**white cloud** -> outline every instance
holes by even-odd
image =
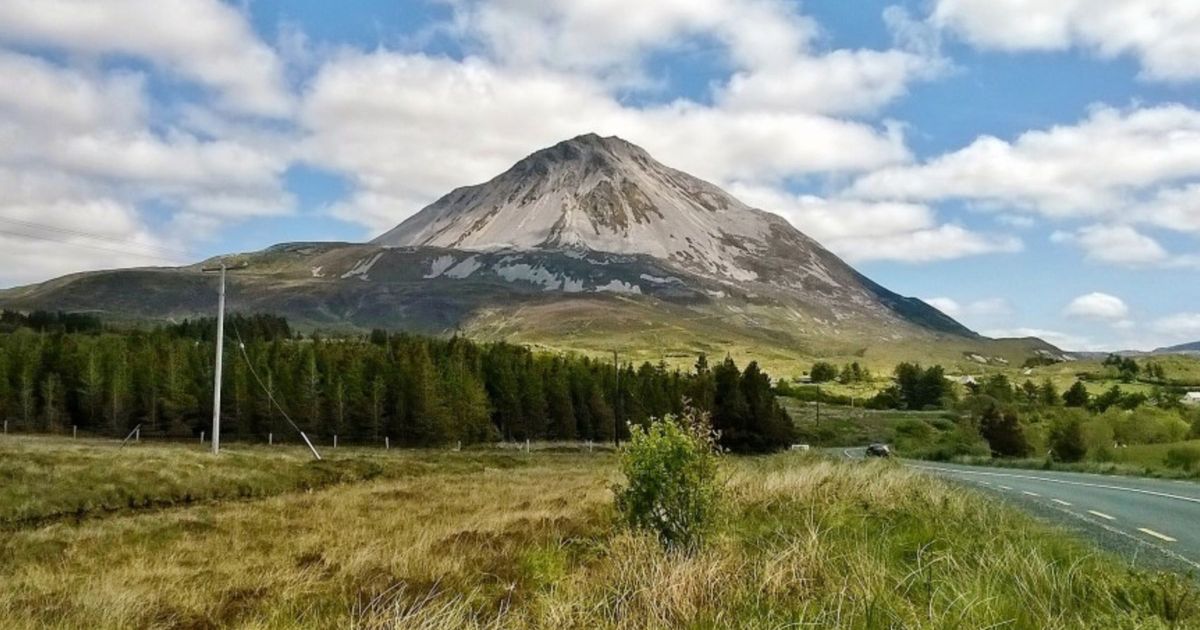
[[[304,100],[302,122],[311,133],[304,152],[310,162],[350,175],[359,186],[352,199],[337,208],[338,215],[377,229],[389,228],[454,187],[486,181],[534,150],[587,131],[619,136],[641,145],[662,162],[724,185],[739,182],[772,184],[785,177],[807,173],[862,171],[909,159],[900,131],[804,112],[737,111],[685,101],[639,107],[625,105],[612,96],[602,83],[577,74],[532,69],[514,70],[478,57],[462,60],[380,51],[368,54],[347,52],[327,63],[313,80]]]
[[[894,260],[914,263],[940,261],[991,253],[1010,253],[1023,249],[1021,241],[1011,236],[978,233],[954,224],[939,223],[935,212],[929,207],[918,204],[861,201],[845,199],[827,199],[810,195],[792,195],[775,187],[735,184],[729,188],[730,192],[749,205],[778,213],[786,218],[797,228],[839,255],[853,262],[876,260]]]
[[[285,142],[269,134],[247,135],[234,127],[197,133],[154,120],[143,76],[121,71],[83,70],[57,65],[35,57],[0,50],[0,72],[8,78],[0,87],[0,233],[5,239],[0,252],[0,283],[27,282],[82,269],[181,261],[185,245],[205,235],[192,229],[176,230],[175,212],[234,218],[289,212],[294,202],[284,190],[281,178],[291,159]],[[154,202],[165,226],[151,231],[138,207]],[[97,239],[83,238],[81,231],[99,235]]]
[[[957,301],[950,298],[942,297],[936,298],[927,298],[922,300],[945,314],[957,319],[962,315],[962,305]]]
[[[1051,241],[1063,243],[1069,242],[1077,244],[1083,249],[1088,260],[1118,265],[1133,266],[1155,265],[1168,263],[1171,257],[1165,248],[1156,240],[1139,232],[1129,225],[1092,225],[1081,229],[1076,232],[1055,232],[1051,237]]]
[[[1200,313],[1179,313],[1156,320],[1152,326],[1154,330],[1169,337],[1173,343],[1189,343],[1200,339]]]
[[[1145,78],[1178,81],[1200,79],[1200,66],[1195,62],[1200,56],[1200,5],[1185,0],[937,0],[931,19],[933,23],[957,33],[974,45],[984,48],[1011,51],[1034,50],[1062,50],[1072,47],[1084,48],[1106,59],[1126,54],[1136,57],[1142,66]]]
[[[954,299],[946,297],[925,298],[924,301],[946,314],[956,319],[993,320],[1010,317],[1014,311],[1012,304],[1006,299],[998,297],[975,300],[964,304]]]
[[[1193,183],[1180,187],[1160,190],[1153,198],[1132,208],[1133,217],[1138,220],[1176,231],[1200,234],[1200,183]]]
[[[901,50],[838,50],[821,56],[801,56],[786,64],[735,74],[726,85],[718,91],[717,98],[722,105],[735,109],[793,110],[799,108],[815,112],[840,114],[871,112],[905,94],[909,85],[916,80],[937,76],[944,68],[939,61]]]
[[[692,35],[712,35],[731,49],[734,58],[742,65],[765,65],[804,50],[818,31],[816,23],[796,13],[779,0],[702,0],[643,3],[632,0],[603,0],[596,2],[531,2],[524,0],[465,1],[455,2],[454,29],[460,37],[477,41],[492,57],[512,65],[594,70],[638,64],[642,57],[653,50],[683,46]]]
[[[130,55],[140,57],[159,67],[217,90],[225,106],[242,111],[273,116],[285,116],[291,108],[291,98],[284,84],[282,65],[274,51],[257,39],[244,16],[231,6],[218,0],[173,0],[167,3],[148,0],[106,0],[100,3],[81,0],[7,0],[0,4],[0,40],[18,43],[60,48],[71,52],[95,55]]]
[[[1189,178],[1200,178],[1200,112],[1178,104],[1122,111],[1099,106],[1079,124],[1025,132],[1011,143],[991,136],[982,136],[964,148],[932,159],[922,164],[894,166],[866,175],[852,185],[852,192],[862,197],[930,201],[961,198],[1005,209],[1039,213],[1052,218],[1083,217],[1108,218],[1123,216],[1139,194]]]
[[[1097,292],[1076,297],[1064,310],[1064,315],[1068,317],[1103,321],[1113,323],[1121,323],[1126,322],[1129,315],[1129,307],[1124,301],[1113,295]]]
[[[1017,327],[1015,328],[999,328],[981,331],[982,335],[993,338],[1025,338],[1034,337],[1039,338],[1063,350],[1070,351],[1091,351],[1104,349],[1089,337],[1047,329],[1031,327]]]

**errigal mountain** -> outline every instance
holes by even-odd
[[[249,265],[230,277],[230,307],[235,310],[279,313],[303,328],[337,330],[382,328],[440,334],[458,333],[595,353],[615,349],[637,358],[680,359],[704,352],[774,363],[798,358],[857,357],[869,363],[886,363],[900,358],[1003,363],[1059,351],[1038,340],[994,340],[983,338],[922,301],[897,295],[865,277],[776,214],[749,207],[714,185],[659,163],[641,148],[618,138],[587,134],[536,152],[486,183],[456,189],[370,243],[292,243],[222,259]],[[0,308],[93,311],[118,321],[175,320],[213,313],[213,279],[199,271],[208,262],[188,267],[131,269],[76,274],[42,284],[0,292]]]

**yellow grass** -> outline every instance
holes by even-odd
[[[719,536],[693,556],[663,552],[651,538],[613,526],[610,485],[616,481],[611,455],[545,453],[529,455],[391,453],[391,457],[435,464],[411,476],[340,485],[254,500],[207,504],[14,529],[0,541],[0,628],[329,628],[748,628],[795,627],[1044,628],[1195,627],[1195,588],[1186,580],[1137,572],[977,495],[886,463],[850,464],[792,455],[726,460],[730,502]]]

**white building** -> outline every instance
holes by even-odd
[[[1200,405],[1200,391],[1196,391],[1185,394],[1183,398],[1183,403],[1190,405]]]

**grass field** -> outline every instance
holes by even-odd
[[[935,411],[871,410],[844,406],[804,402],[788,397],[778,397],[780,402],[788,412],[798,430],[801,442],[806,441],[815,446],[829,447],[840,446],[860,446],[874,442],[895,443],[897,439],[896,429],[899,423],[910,420],[929,422],[947,418],[947,412]]]
[[[207,488],[208,502],[167,508],[163,502],[86,520],[62,519],[10,528],[0,540],[0,628],[128,628],[289,627],[430,628],[746,628],[807,626],[845,628],[1075,628],[1200,627],[1196,585],[1188,579],[1136,570],[984,497],[885,462],[851,463],[797,455],[725,459],[728,506],[717,538],[694,556],[665,553],[652,538],[615,527],[610,486],[617,481],[611,453],[340,452],[331,464],[340,470],[361,460],[383,469],[376,477],[303,489],[309,464],[298,450],[284,453],[255,449],[220,459],[223,481],[207,481],[211,460],[193,448],[161,446],[136,453],[139,474],[127,469],[112,479],[117,493],[132,494],[131,486],[161,488],[164,496],[177,496],[181,488]],[[59,452],[79,478],[99,479],[116,467],[108,446],[29,438],[19,448],[3,451],[4,461],[38,459],[50,471]],[[246,479],[260,462],[288,481],[264,487],[261,497],[235,501],[239,493],[216,488]],[[29,473],[4,485],[38,483],[42,493],[66,492],[74,485],[56,474]],[[45,501],[42,513],[53,514],[63,502]]]

